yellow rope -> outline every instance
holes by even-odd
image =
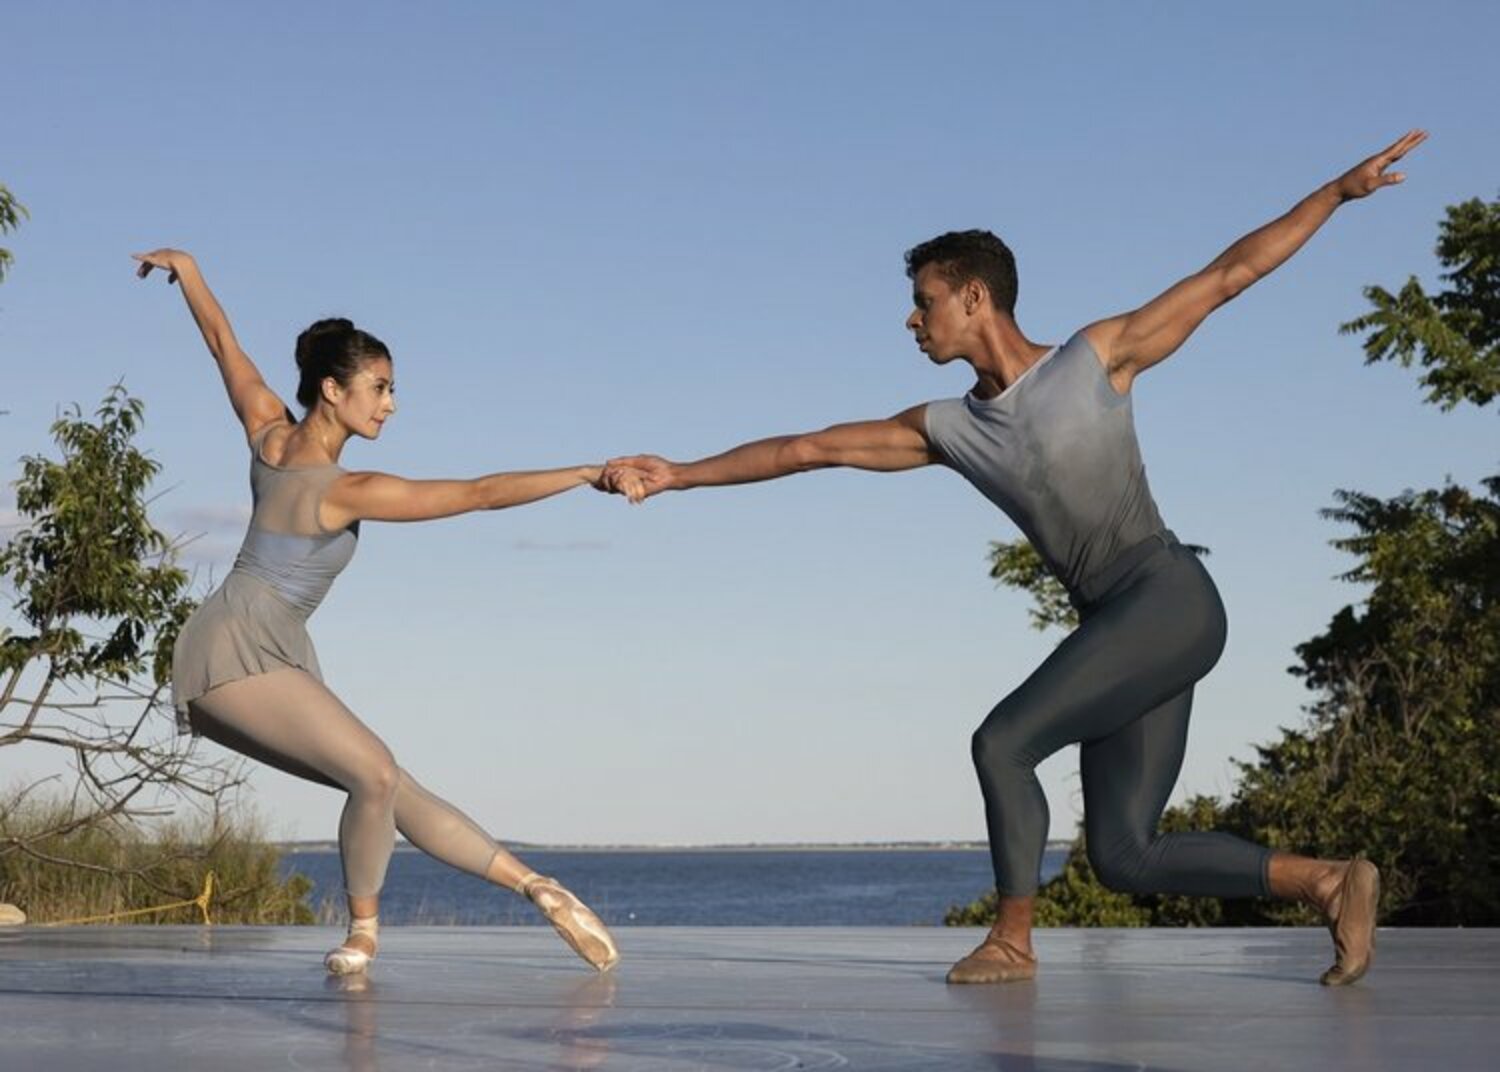
[[[212,925],[209,909],[217,876],[213,870],[208,870],[203,888],[199,895],[193,899],[147,908],[123,911],[73,919],[50,921],[33,925],[40,926],[55,926],[91,923],[163,912],[178,908],[196,905],[200,911],[205,925]]]

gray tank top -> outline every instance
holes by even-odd
[[[254,505],[248,531],[232,570],[260,579],[306,617],[322,602],[334,579],[351,560],[357,544],[358,522],[342,530],[328,531],[318,522],[318,507],[325,490],[344,470],[335,464],[277,467],[263,460],[260,449],[272,426],[266,427],[252,441],[251,487]]]
[[[1130,396],[1116,393],[1090,343],[1081,332],[1041,359],[997,397],[983,401],[972,395],[929,403],[925,412],[927,437],[942,459],[998,506],[1018,525],[1055,575],[1072,593],[1111,562],[1121,551],[1165,529],[1147,482],[1134,427]]]

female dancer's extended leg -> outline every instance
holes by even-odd
[[[530,897],[573,949],[597,968],[609,968],[618,957],[612,939],[596,916],[558,883],[539,875],[507,851],[467,815],[421,786],[409,773],[398,767],[388,748],[327,687],[305,672],[290,669],[243,679],[216,688],[190,705],[194,724],[202,734],[232,749],[295,776],[343,790],[349,794],[340,825],[340,848],[353,925],[345,949],[373,956],[378,898],[397,829],[415,846],[444,863]],[[357,958],[336,960],[334,952],[329,968],[362,967]]]

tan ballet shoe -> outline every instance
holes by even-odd
[[[516,890],[534,903],[557,932],[577,954],[599,971],[607,971],[618,962],[620,954],[610,933],[598,916],[555,879],[533,872],[518,883]]]
[[[365,972],[376,954],[344,944],[325,955],[325,966],[330,973],[336,975],[351,975]],[[350,937],[360,935],[369,938],[373,948],[377,941],[378,929],[378,916],[352,919],[348,933]]]
[[[1336,961],[1319,979],[1323,985],[1334,986],[1347,985],[1356,981],[1366,973],[1373,959],[1380,881],[1378,869],[1368,860],[1358,858],[1351,862],[1344,876],[1329,916],[1329,928],[1334,940]]]
[[[1034,955],[1025,953],[992,931],[976,949],[953,965],[945,980],[950,984],[986,984],[1029,980],[1035,977],[1038,963]]]

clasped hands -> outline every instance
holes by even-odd
[[[632,503],[639,503],[651,496],[672,488],[672,463],[655,455],[637,455],[612,459],[607,462],[594,485],[600,491],[623,495]]]

